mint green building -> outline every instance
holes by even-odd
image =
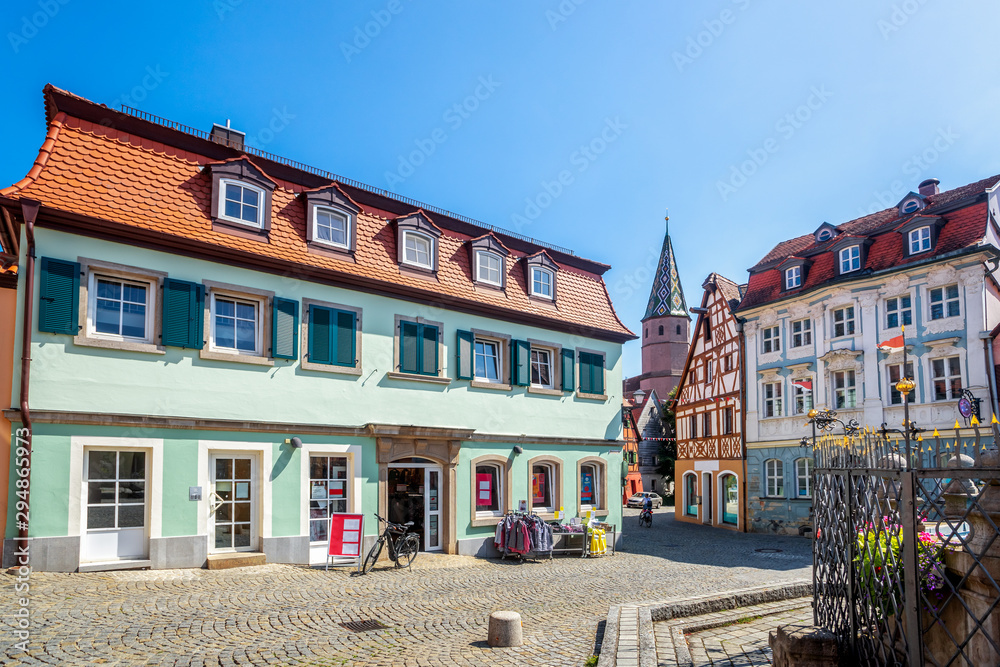
[[[268,562],[323,563],[331,512],[364,514],[365,550],[377,532],[374,513],[398,521],[413,520],[426,551],[492,556],[494,528],[504,513],[522,504],[548,519],[561,509],[570,517],[591,513],[621,522],[621,345],[635,336],[616,317],[601,276],[609,267],[554,247],[243,147],[241,134],[218,126],[208,135],[116,112],[51,87],[46,88],[48,137],[26,179],[0,192],[0,203],[20,233],[17,332],[22,330],[26,289],[33,307],[28,404],[32,435],[30,542],[34,569],[64,571],[142,567],[202,567],[217,554],[264,553]],[[14,485],[10,485],[4,560],[10,564],[16,533]],[[26,423],[19,406],[20,374],[14,369],[12,408],[4,413],[16,430]],[[20,360],[22,340],[16,337],[14,357]]]

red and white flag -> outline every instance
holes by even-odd
[[[904,336],[902,335],[887,340],[880,344],[879,343],[878,349],[884,352],[891,353],[901,351],[904,347]]]
[[[805,379],[794,379],[791,381],[791,385],[799,387],[807,391],[812,392],[812,381]]]

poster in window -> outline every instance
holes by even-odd
[[[592,473],[587,472],[582,474],[581,485],[581,502],[586,503],[591,503],[593,496],[593,477]]]
[[[476,479],[477,497],[476,506],[489,506],[493,503],[491,502],[492,494],[492,475],[488,473],[476,473]]]
[[[532,474],[532,501],[533,505],[545,505],[545,494],[546,476],[544,472],[537,472]]]

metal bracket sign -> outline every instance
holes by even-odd
[[[333,513],[331,517],[329,527],[329,539],[326,569],[328,570],[331,565],[335,567],[350,567],[357,566],[360,572],[362,561],[363,529],[364,515],[360,514]]]

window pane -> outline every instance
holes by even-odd
[[[216,469],[215,480],[230,480],[233,478],[232,471],[232,459],[216,459]]]
[[[123,505],[118,508],[118,528],[140,527],[144,526],[144,521],[145,509],[143,505]]]
[[[960,362],[959,357],[950,357],[948,360],[949,371],[949,375],[956,376],[960,374]]]
[[[248,188],[243,188],[243,204],[255,207],[258,205],[258,192],[252,189]]]
[[[115,528],[115,507],[111,506],[107,507],[89,507],[88,512],[87,529]]]
[[[88,479],[114,479],[116,475],[116,453],[107,451],[91,451],[89,454]]]
[[[97,297],[106,299],[117,300],[121,300],[121,283],[101,279],[97,281]]]
[[[217,316],[216,320],[215,341],[217,346],[227,348],[235,348],[236,335],[235,328],[235,319]]]
[[[948,317],[957,317],[960,313],[959,303],[956,299],[956,301],[949,301],[947,305],[948,313]]]
[[[232,541],[232,524],[219,525],[217,524],[215,528],[215,548],[230,548],[233,546]]]
[[[122,325],[121,335],[136,338],[145,338],[146,305],[131,303],[123,304]]]
[[[948,299],[958,299],[958,289],[957,285],[951,285],[946,288],[947,296]]]
[[[129,479],[140,480],[145,478],[145,452],[119,452],[119,477],[122,479]]]
[[[120,302],[101,299],[97,299],[95,318],[95,330],[100,333],[105,333],[120,334],[120,310],[121,306]]]
[[[116,484],[111,480],[106,482],[88,482],[88,504],[113,504],[115,501],[115,490]]]
[[[237,202],[227,199],[225,203],[225,216],[230,218],[241,219],[241,205]]]
[[[215,299],[215,305],[216,315],[226,317],[235,317],[235,302],[223,299]]]
[[[254,352],[256,348],[256,342],[255,338],[256,330],[255,321],[237,320],[236,335],[236,348],[241,351]]]
[[[250,459],[241,458],[243,459],[235,459],[235,479],[246,480],[251,478],[251,463]]]
[[[238,318],[245,319],[254,320],[256,315],[256,306],[252,304],[240,303],[236,303],[236,315]]]

